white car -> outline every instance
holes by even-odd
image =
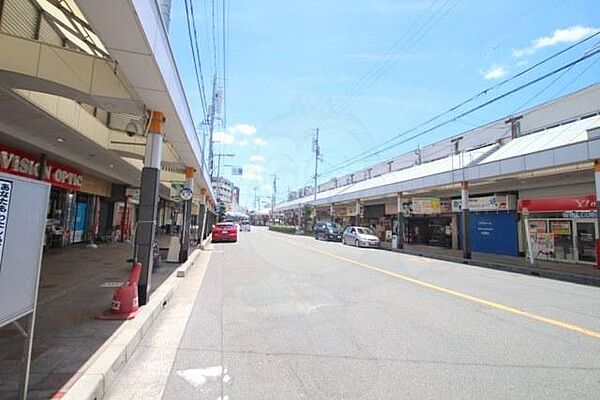
[[[343,234],[342,243],[345,244],[353,245],[357,247],[380,247],[380,241],[373,231],[369,228],[354,226],[348,226],[345,230]]]
[[[251,230],[251,226],[249,221],[242,221],[240,225],[240,231],[245,231],[250,232]]]

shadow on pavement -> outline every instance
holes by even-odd
[[[124,322],[120,321],[103,321],[94,319],[109,307],[114,287],[125,280],[132,265],[126,261],[132,256],[132,244],[110,243],[101,245],[97,248],[75,247],[47,251],[43,257],[37,313],[29,390],[29,399],[51,399],[61,388],[70,386],[78,371],[115,331]],[[0,330],[0,399],[17,398],[20,375],[20,360],[22,349],[22,338],[15,326],[9,325]],[[152,290],[156,290],[179,265],[163,262],[152,275]]]

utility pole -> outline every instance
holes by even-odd
[[[213,140],[214,126],[216,107],[217,106],[216,102],[217,98],[216,93],[216,72],[213,77],[212,103],[209,110],[209,122],[208,120],[209,126],[209,170],[212,182],[214,164],[213,157],[214,157]]]
[[[274,210],[276,201],[277,185],[277,175],[273,175],[273,189],[271,209],[271,214],[273,218],[274,215]]]
[[[258,211],[258,204],[257,187],[255,187],[253,188],[254,192],[254,205],[255,211],[259,212]]]
[[[314,183],[314,187],[313,191],[314,193],[314,199],[316,202],[317,196],[317,190],[318,168],[318,162],[320,158],[319,134],[319,128],[317,126],[316,130],[316,133],[315,138],[313,142],[313,150],[315,153],[315,166]]]

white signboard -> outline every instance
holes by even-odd
[[[469,211],[487,211],[508,210],[513,208],[509,208],[508,200],[508,196],[504,195],[500,195],[496,196],[489,196],[469,198]],[[461,203],[461,199],[452,199],[452,212],[460,212],[462,208]]]
[[[412,206],[411,206],[413,214],[440,214],[441,210],[440,198],[413,198],[412,201]]]
[[[4,250],[4,246],[8,222],[10,203],[12,188],[12,181],[0,179],[0,272],[1,274]]]
[[[0,277],[0,327],[33,312],[36,303],[43,244],[50,187],[49,184],[25,178],[0,173],[0,236],[1,240]]]

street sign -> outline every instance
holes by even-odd
[[[0,173],[0,249],[1,253],[0,268],[0,327],[5,325],[33,311],[35,306],[38,284],[38,277],[42,253],[42,245],[45,231],[46,217],[50,188],[49,184],[25,178]]]
[[[183,201],[187,201],[192,199],[193,197],[193,193],[192,189],[188,188],[182,188],[180,191],[180,197]]]

